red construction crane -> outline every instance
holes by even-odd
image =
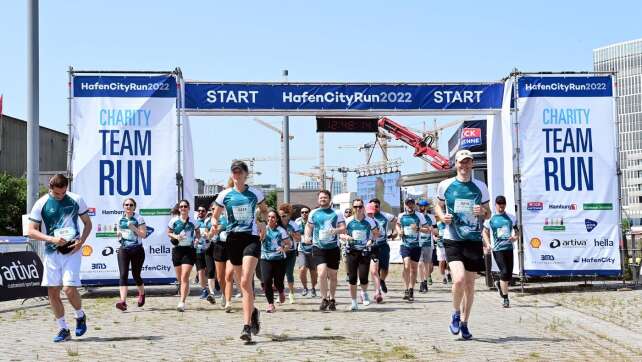
[[[378,126],[393,136],[414,148],[414,156],[422,158],[425,161],[429,163],[437,170],[449,170],[449,159],[442,155],[432,148],[432,144],[434,141],[434,135],[428,134],[424,137],[419,136],[412,131],[386,117],[382,117],[378,122]]]

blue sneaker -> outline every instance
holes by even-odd
[[[61,329],[60,330],[57,335],[53,338],[53,342],[55,343],[67,341],[71,339],[70,329],[63,329],[65,328]]]
[[[455,335],[459,334],[460,330],[460,312],[454,312],[452,316],[452,319],[450,324],[449,327],[450,332],[454,335]]]
[[[207,298],[209,295],[209,290],[207,288],[203,288],[201,294],[200,299],[203,300],[207,299]]]
[[[76,318],[76,324],[75,335],[77,336],[81,336],[85,334],[87,330],[86,319],[87,319],[86,315],[82,315],[84,316],[80,318]]]
[[[468,328],[467,323],[461,323],[460,325],[461,335],[463,339],[468,340],[472,338],[472,334],[470,332]]]

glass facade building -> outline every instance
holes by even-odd
[[[615,85],[617,117],[620,148],[619,157],[622,173],[622,203],[625,218],[629,218],[637,225],[641,224],[642,218],[642,39],[627,41],[598,48],[593,50],[593,61],[594,71],[616,71],[616,81]]]

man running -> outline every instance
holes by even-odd
[[[379,199],[374,198],[369,201],[369,205],[373,208],[372,212],[372,216],[377,223],[379,230],[379,236],[374,240],[373,254],[377,260],[373,259],[371,263],[371,272],[375,285],[375,301],[380,304],[383,299],[382,294],[387,293],[388,291],[385,281],[388,273],[390,256],[390,248],[388,242],[388,236],[396,224],[397,220],[395,216],[381,210],[381,203]]]
[[[82,197],[67,191],[69,180],[64,174],[56,174],[49,180],[49,193],[40,198],[34,205],[29,216],[30,221],[28,235],[30,239],[45,241],[45,250],[43,264],[44,268],[43,273],[42,286],[47,287],[49,302],[59,328],[58,334],[54,337],[53,342],[63,342],[71,339],[71,334],[64,317],[64,307],[60,295],[62,289],[75,311],[76,323],[75,336],[82,336],[87,332],[86,316],[82,307],[81,297],[76,288],[81,286],[80,277],[81,255],[79,251],[90,234],[92,227],[92,223],[88,215],[88,209]],[[79,230],[78,217],[83,222],[82,235]]]
[[[306,296],[309,292],[311,297],[316,298],[317,294],[316,295],[317,276],[316,265],[314,265],[312,254],[312,245],[300,241],[298,248],[299,256],[298,254],[297,263],[299,267],[299,275],[303,288],[302,296]],[[294,221],[300,231],[304,231],[307,223],[310,212],[310,208],[304,207],[300,210],[301,216]],[[309,270],[311,285],[311,290],[308,289],[307,276]]]
[[[402,238],[402,243],[400,247],[400,254],[403,259],[404,269],[402,274],[405,288],[403,299],[410,302],[414,301],[414,287],[416,282],[418,265],[421,255],[421,248],[419,243],[420,233],[431,233],[431,227],[427,222],[424,215],[415,210],[415,199],[408,197],[404,203],[405,207],[404,212],[400,213],[398,217],[396,226],[397,232]]]
[[[431,233],[420,232],[420,238],[421,256],[420,258],[419,269],[421,280],[419,292],[424,293],[428,292],[428,285],[432,285],[433,259],[432,261],[433,251],[433,235],[437,234],[437,225],[434,216],[430,213],[428,200],[422,199],[417,204],[419,207],[419,212],[424,216],[426,220],[431,226]]]
[[[328,309],[332,312],[336,310],[335,294],[337,285],[337,273],[339,268],[341,255],[337,235],[345,232],[346,228],[344,219],[342,215],[331,208],[331,193],[327,190],[320,190],[318,196],[318,201],[319,207],[313,210],[310,214],[308,223],[306,224],[305,235],[305,242],[313,245],[313,257],[315,265],[316,263],[322,300],[319,310],[324,311]]]
[[[496,197],[495,203],[496,213],[488,220],[484,222],[483,238],[484,240],[484,252],[487,253],[491,250],[494,258],[500,271],[500,280],[494,282],[500,296],[503,300],[503,308],[509,308],[508,286],[512,278],[513,262],[513,244],[517,239],[517,225],[514,215],[506,213],[506,198],[501,195]]]
[[[487,187],[484,183],[472,177],[473,159],[472,153],[467,150],[460,150],[455,155],[457,176],[441,181],[438,187],[438,197],[439,201],[436,206],[436,216],[446,224],[444,232],[444,246],[448,263],[452,274],[453,282],[452,290],[454,310],[449,328],[454,335],[461,333],[463,339],[471,339],[472,335],[468,328],[468,323],[474,298],[475,279],[477,272],[485,270],[481,232],[483,220],[490,218],[491,213],[488,205],[489,199]]]

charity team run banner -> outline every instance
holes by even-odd
[[[117,223],[123,213],[123,200],[127,197],[134,198],[137,204],[136,212],[146,220],[148,235],[143,241],[146,256],[142,276],[147,284],[166,283],[175,280],[171,260],[171,249],[165,233],[171,208],[176,202],[177,141],[176,112],[176,79],[170,76],[75,76],[73,80],[71,120],[73,140],[72,170],[73,174],[72,191],[81,195],[85,199],[93,225],[92,233],[82,250],[81,278],[84,285],[118,285],[119,273],[116,253],[120,245],[116,237]]]
[[[386,114],[435,110],[445,111],[454,110],[497,110],[501,108],[503,89],[503,83],[424,84],[420,83],[377,84],[372,83],[238,83],[189,82],[185,83],[185,109],[189,112],[218,112],[241,113],[250,111],[255,112],[288,112],[294,114],[321,114],[329,112],[385,112]]]
[[[619,245],[620,239],[616,143],[615,111],[611,76],[547,76],[543,77],[522,77],[518,79],[518,111],[522,201],[521,206],[523,223],[524,247],[524,269],[526,275],[616,275],[621,273]]]

